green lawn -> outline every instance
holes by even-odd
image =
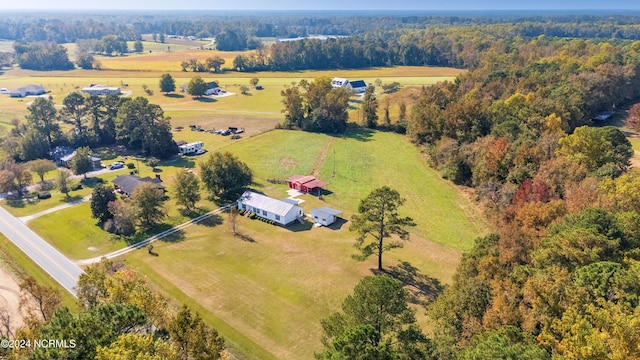
[[[360,263],[352,259],[355,234],[348,231],[348,222],[336,230],[325,228],[312,228],[310,223],[286,229],[240,217],[240,232],[246,239],[233,238],[227,222],[220,223],[226,215],[212,224],[196,225],[186,229],[176,241],[159,242],[154,249],[160,256],[150,257],[146,251],[138,251],[124,257],[125,263],[137,269],[172,297],[195,306],[204,312],[204,317],[226,337],[234,348],[250,358],[304,359],[312,357],[314,351],[319,350],[320,320],[339,308],[340,303],[362,276],[369,275],[376,262],[375,257]],[[265,179],[282,179],[296,173],[309,174],[315,164],[332,194],[326,196],[323,201],[314,196],[304,194],[302,206],[307,213],[313,207],[330,206],[344,211],[344,218],[348,219],[356,211],[359,200],[375,187],[388,185],[400,191],[407,201],[401,212],[413,216],[418,225],[403,249],[398,249],[385,255],[384,263],[389,269],[403,260],[416,267],[418,272],[445,283],[450,282],[463,249],[469,249],[474,238],[487,232],[487,226],[473,205],[459,194],[456,188],[440,178],[436,172],[429,168],[419,152],[400,135],[380,132],[359,132],[336,138],[321,134],[277,130],[222,148],[236,154],[252,168],[257,180],[255,189],[276,198],[285,198],[287,186],[268,183]],[[417,307],[420,324],[427,329],[424,307]],[[332,177],[334,148],[336,155],[336,176]],[[325,153],[324,162],[318,162],[318,157]]]
[[[60,251],[72,259],[81,259],[95,257],[118,249],[126,246],[126,242],[104,231],[96,225],[96,220],[91,217],[90,203],[86,202],[57,212],[45,215],[30,221],[29,226],[41,236]]]

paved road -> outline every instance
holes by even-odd
[[[25,253],[68,291],[73,295],[76,296],[75,288],[82,272],[81,268],[68,259],[44,240],[31,230],[22,222],[16,218],[0,206],[0,232],[3,234]]]

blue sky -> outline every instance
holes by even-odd
[[[486,10],[555,9],[563,10],[570,9],[640,9],[640,1],[622,0],[545,0],[529,1],[507,0],[338,0],[319,0],[315,1],[301,0],[199,0],[191,1],[165,0],[109,0],[105,1],[85,0],[21,0],[17,1],[5,0],[0,0],[0,9],[27,9],[34,10],[57,9],[176,9],[239,10],[243,9],[252,10],[356,10],[360,9],[375,10]]]

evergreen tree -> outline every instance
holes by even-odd
[[[361,251],[361,254],[353,257],[362,261],[371,255],[376,254],[378,258],[378,270],[383,271],[382,260],[383,253],[395,248],[401,248],[404,244],[396,241],[387,241],[385,244],[385,238],[389,238],[393,234],[398,235],[400,239],[405,240],[409,238],[409,234],[403,227],[416,225],[410,217],[400,217],[398,213],[398,208],[404,204],[405,199],[401,198],[398,192],[388,187],[384,187],[373,190],[368,196],[361,200],[358,210],[358,214],[352,216],[352,223],[349,230],[358,232],[360,236],[357,240],[356,244]],[[365,240],[370,236],[375,240],[365,245]]]
[[[342,303],[342,312],[335,313],[322,321],[324,352],[316,355],[316,359],[361,359],[365,360],[396,359],[426,359],[431,358],[429,342],[416,323],[414,312],[408,305],[409,294],[403,287],[401,282],[387,275],[371,277],[364,277],[354,289],[353,295],[349,295]]]
[[[375,93],[375,86],[368,86],[365,91],[362,104],[362,109],[364,116],[364,123],[366,127],[371,128],[375,128],[377,125],[378,117],[377,112],[378,104],[377,99]]]

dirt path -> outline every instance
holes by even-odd
[[[320,154],[318,158],[314,164],[311,170],[310,175],[317,177],[318,177],[318,173],[320,168],[324,162],[328,154],[329,150],[335,139],[333,136],[326,145],[325,147]]]
[[[4,268],[4,264],[0,262],[0,334],[7,335],[10,337],[15,334],[15,332],[23,323],[22,315],[21,315],[19,303],[20,297],[20,290],[19,285],[14,276],[9,271]]]

